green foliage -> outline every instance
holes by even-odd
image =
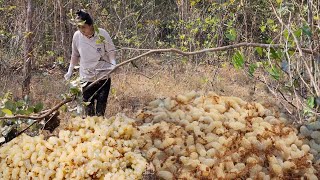
[[[307,106],[310,108],[314,108],[315,106],[315,98],[313,97],[308,97],[307,102]]]
[[[306,106],[303,110],[303,114],[306,116],[312,116],[312,112],[314,107],[315,107],[316,104],[315,99],[314,97],[308,97],[306,101],[307,108]]]
[[[276,60],[281,60],[282,56],[283,55],[282,50],[278,49],[278,50],[273,49],[275,48],[270,48],[270,53],[271,53],[270,57]]]
[[[244,57],[242,53],[240,52],[242,51],[236,51],[232,58],[232,62],[234,66],[236,69],[240,69],[243,68],[245,60],[244,61]]]
[[[249,69],[249,74],[252,78],[254,75],[254,73],[258,67],[258,65],[254,63],[255,64],[250,64]]]
[[[303,34],[304,34],[308,36],[309,37],[313,36],[312,35],[312,33],[310,27],[306,24],[304,25],[303,25],[302,29],[301,27]]]
[[[12,111],[11,110],[6,108],[2,108],[2,110],[1,111],[5,114],[10,116],[13,115]]]
[[[33,113],[37,113],[41,112],[44,106],[42,102],[37,102],[39,103],[33,104],[31,103],[28,97],[26,97],[22,100],[15,101],[13,98],[12,93],[8,92],[2,97],[0,97],[1,102],[0,103],[0,111],[3,113],[0,113],[0,116],[8,116],[20,114],[21,115],[29,115]]]
[[[256,47],[255,49],[256,51],[259,55],[261,58],[263,55],[263,48],[259,47]]]
[[[230,28],[227,32],[226,37],[231,41],[235,41],[237,36],[237,34],[235,28]]]
[[[273,79],[274,78],[275,80],[279,80],[281,75],[281,70],[278,68],[274,66],[272,66],[272,67],[267,69],[267,70]]]

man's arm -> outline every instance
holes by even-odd
[[[79,64],[80,56],[77,46],[75,39],[76,39],[76,32],[73,37],[72,46],[72,53],[70,63],[68,70],[68,71],[64,76],[66,80],[69,80],[71,78],[74,67],[78,64]]]
[[[116,50],[115,45],[114,45],[112,40],[108,32],[104,31],[102,32],[104,32],[105,42],[105,47],[109,57],[110,62],[112,65],[112,67],[113,69],[115,65],[116,67]]]

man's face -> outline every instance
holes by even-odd
[[[87,37],[91,37],[93,34],[93,30],[92,25],[85,24],[83,25],[79,25],[78,28],[81,33]]]

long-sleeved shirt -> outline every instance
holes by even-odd
[[[115,65],[115,47],[110,36],[106,30],[99,28],[99,33],[95,33],[94,37],[88,38],[79,31],[76,31],[73,36],[72,47],[71,63],[75,64],[80,63],[80,75],[81,81],[85,81],[92,82],[97,79],[101,77],[111,70],[112,65]],[[101,43],[97,42],[99,35],[104,36],[104,41]]]

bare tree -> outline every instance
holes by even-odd
[[[188,18],[188,16],[190,9],[190,4],[189,0],[176,0],[176,3],[178,7],[179,17],[179,19],[184,20],[187,18]]]
[[[59,28],[61,39],[61,50],[64,52],[62,52],[64,60],[66,57],[67,59],[67,52],[64,47],[66,43],[65,42],[65,38],[66,40],[65,35],[66,35],[65,30],[65,22],[64,17],[65,19],[64,14],[65,14],[63,5],[61,1],[62,0],[58,0],[57,2],[58,4],[60,17],[59,20]]]
[[[25,51],[24,56],[25,58],[24,63],[23,74],[22,93],[23,96],[28,95],[29,95],[30,91],[31,71],[31,65],[33,56],[32,53],[33,48],[32,43],[32,36],[33,38],[32,31],[32,20],[33,12],[32,8],[33,8],[32,0],[28,0],[27,3],[27,9],[26,26],[25,45]]]

